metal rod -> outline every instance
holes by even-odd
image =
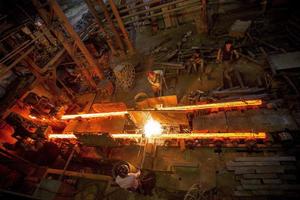
[[[188,2],[185,0],[176,0],[178,1],[174,1],[169,3],[161,4],[163,5],[156,6],[152,8],[146,9],[148,10],[144,10],[137,12],[135,12],[131,14],[123,16],[122,18],[124,19],[132,17],[138,15],[150,12],[151,11],[157,10],[165,7],[180,3],[184,2]],[[194,3],[197,1],[193,0],[191,0],[195,2],[191,2],[187,1],[190,3]]]
[[[5,74],[11,69],[18,63],[22,60],[30,53],[33,51],[34,47],[32,47],[25,52],[12,63],[6,68],[2,71],[1,70],[0,76],[4,75]]]
[[[124,13],[130,11],[135,10],[142,7],[153,4],[154,3],[159,3],[162,1],[160,0],[154,0],[146,2],[145,2],[141,4],[139,4],[134,7],[122,9],[118,8],[120,9],[120,13]]]
[[[198,110],[211,109],[230,108],[243,107],[254,106],[258,106],[262,105],[262,100],[258,99],[255,99],[251,100],[223,102],[211,103],[195,105],[186,105],[178,106],[166,107],[150,108],[138,110],[127,110],[111,112],[95,113],[80,114],[70,115],[64,115],[60,118],[64,120],[70,119],[81,118],[96,118],[103,117],[118,116],[128,114],[130,114],[130,111],[138,111],[143,112],[152,111],[150,112],[159,111],[165,111],[169,112],[174,111],[189,111]]]
[[[0,63],[4,63],[5,62],[9,59],[16,55],[24,49],[29,46],[45,34],[41,33],[32,40],[31,41],[27,41],[22,44],[17,48],[13,50],[13,51],[8,54],[3,58],[0,61]]]
[[[268,135],[264,132],[223,132],[205,133],[193,132],[191,133],[181,133],[169,134],[153,135],[148,138],[157,139],[219,139],[223,138],[234,139],[252,139],[250,138],[259,139],[266,139]],[[117,139],[141,139],[143,138],[143,134],[138,134],[117,133],[113,134],[110,134],[111,137]],[[49,134],[48,137],[50,139],[77,139],[77,137],[73,134]]]
[[[175,12],[176,11],[180,11],[185,8],[188,8],[193,7],[193,10],[190,10],[189,13],[194,12],[201,9],[201,6],[195,6],[194,4],[190,4],[186,6],[177,7],[173,9],[165,11],[159,12],[161,13],[156,13],[152,15],[143,17],[141,18],[129,21],[126,21],[125,23],[126,25],[131,23],[139,21],[150,18],[162,15],[169,13]]]
[[[58,180],[61,181],[66,171],[68,166],[69,166],[69,164],[72,159],[75,152],[75,147],[76,149],[77,145],[74,145],[70,154],[65,165],[61,174]]]

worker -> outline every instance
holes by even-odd
[[[217,63],[220,63],[223,69],[223,76],[229,83],[230,87],[232,87],[232,82],[230,74],[233,70],[232,64],[235,60],[239,58],[239,54],[238,53],[233,47],[233,43],[231,40],[227,40],[229,41],[226,41],[224,47],[219,49],[218,51],[217,58]]]
[[[147,78],[150,84],[155,97],[162,95],[162,85],[163,75],[163,71],[161,70],[155,70],[153,71],[149,71],[147,74]]]
[[[115,180],[115,182],[122,188],[131,191],[138,191],[138,189],[140,186],[139,175],[140,177],[141,172],[139,169],[138,172],[134,173],[129,172],[129,167],[126,165],[120,165],[118,169],[118,174]]]
[[[201,79],[201,78],[204,73],[204,62],[202,58],[201,57],[200,52],[196,50],[193,54],[191,58],[190,57],[188,67],[188,71],[189,75],[193,71],[197,73],[198,72],[200,72],[200,76],[199,79]]]

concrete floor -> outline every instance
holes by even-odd
[[[207,189],[218,188],[218,199],[231,199],[231,196],[236,184],[233,173],[226,170],[226,163],[233,160],[237,157],[250,156],[269,156],[281,154],[283,152],[273,152],[265,151],[258,153],[254,153],[250,154],[245,152],[241,152],[228,148],[224,148],[222,153],[218,154],[214,152],[214,148],[199,148],[192,150],[186,150],[182,151],[178,148],[172,148],[158,147],[156,150],[155,157],[147,158],[142,169],[152,168],[156,173],[157,181],[153,196],[145,196],[138,194],[125,191],[119,188],[111,188],[112,194],[107,198],[112,200],[119,199],[122,195],[122,199],[141,199],[145,200],[149,199],[182,199],[187,190],[195,183],[199,183],[203,188]],[[141,162],[141,155],[137,158],[139,147],[135,146],[130,146],[114,150],[112,158],[125,160],[136,166],[140,166]]]
[[[158,147],[155,153],[147,154],[143,169],[151,169],[156,171],[157,178],[157,182],[154,195],[150,197],[146,197],[138,194],[129,192],[118,188],[111,188],[111,195],[106,199],[130,199],[135,200],[141,199],[145,200],[149,199],[182,199],[187,190],[195,183],[200,183],[205,189],[218,188],[219,196],[217,199],[231,199],[232,192],[235,186],[235,180],[232,172],[228,172],[225,168],[225,164],[237,157],[248,156],[249,154],[244,152],[240,152],[230,149],[224,149],[220,155],[215,153],[213,148],[200,148],[193,150],[186,150],[182,151],[178,148],[172,148]],[[166,47],[175,48],[177,41],[181,38],[183,34],[190,30],[194,32],[187,46],[195,46],[202,43],[213,44],[219,43],[221,44],[225,41],[214,41],[195,33],[194,24],[189,24],[174,28],[161,31],[159,35],[151,35],[149,29],[145,28],[137,32],[137,36],[135,41],[136,47],[140,53],[134,56],[139,59],[142,71],[137,73],[134,87],[128,93],[118,89],[112,99],[114,102],[124,102],[130,107],[134,106],[134,96],[139,93],[144,92],[150,97],[154,96],[146,77],[146,71],[155,67],[153,64],[155,58],[148,53],[151,49],[167,38],[171,38],[171,41],[166,44]],[[211,62],[207,67],[212,69],[211,78],[206,77],[200,81],[199,74],[195,74],[189,75],[184,73],[178,77],[178,82],[175,88],[165,91],[165,95],[177,95],[179,101],[184,103],[186,94],[197,89],[204,91],[209,91],[222,86],[222,70],[220,66]],[[255,85],[257,77],[263,75],[263,68],[244,59],[240,59],[235,65],[236,69],[241,72],[246,83],[250,86]],[[140,166],[142,156],[137,157],[140,147],[134,146],[130,146],[120,149],[114,149],[112,157],[115,159],[119,159],[127,161],[136,166]],[[266,151],[252,154],[250,156],[268,156],[277,154],[281,152],[270,152]],[[101,102],[99,98],[96,102]]]

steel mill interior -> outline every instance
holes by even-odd
[[[300,8],[296,0],[0,0],[0,200],[26,199],[53,200],[251,200],[300,200]]]

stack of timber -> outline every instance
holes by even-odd
[[[233,195],[241,199],[252,197],[283,197],[283,196],[287,199],[292,199],[300,196],[300,184],[298,184],[297,172],[296,163],[296,158],[291,156],[277,156],[273,157],[239,157],[234,160],[227,163],[226,166],[228,170],[234,172],[237,183],[238,183],[234,192]]]

